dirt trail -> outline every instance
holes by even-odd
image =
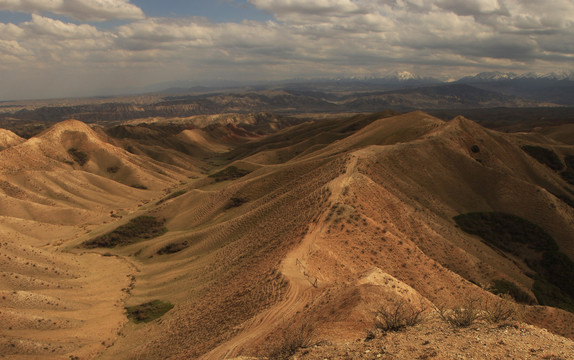
[[[328,224],[325,220],[326,212],[317,224],[311,226],[309,231],[298,247],[289,252],[281,263],[280,270],[289,284],[285,300],[264,311],[242,325],[243,331],[231,339],[204,355],[199,359],[230,359],[238,356],[251,344],[262,339],[280,324],[288,322],[301,310],[312,301],[313,297],[319,292],[322,286],[321,281],[307,272],[306,267],[307,258],[312,252],[317,240],[326,230]],[[332,205],[339,200],[344,188],[349,184],[357,163],[357,157],[353,156],[348,162],[346,172],[332,181],[328,185],[331,191],[329,201]]]

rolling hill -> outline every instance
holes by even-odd
[[[263,136],[224,126],[172,130],[140,125],[95,130],[75,120],[60,123],[36,137],[1,151],[3,195],[0,230],[8,240],[1,243],[3,276],[0,281],[1,353],[18,357],[129,359],[222,359],[242,356],[284,358],[304,345],[319,344],[298,354],[304,358],[345,358],[350,352],[367,359],[393,355],[382,349],[416,338],[426,345],[410,345],[398,358],[434,357],[454,358],[452,351],[465,352],[463,344],[483,338],[501,354],[522,357],[567,354],[573,349],[574,292],[568,279],[574,270],[574,187],[567,176],[574,150],[567,142],[551,139],[553,131],[509,134],[487,129],[461,116],[446,122],[421,111],[402,114],[387,112],[304,122]],[[523,316],[503,322],[476,321],[469,330],[457,332],[440,321],[440,309],[455,309],[467,301],[481,302],[485,313],[497,305],[510,306]],[[401,333],[372,333],[378,311],[398,304],[420,307],[428,321]],[[501,283],[512,289],[513,301],[493,294]],[[307,334],[292,350],[287,343],[295,334]],[[441,337],[452,338],[452,346],[438,346]]]

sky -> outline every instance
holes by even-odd
[[[223,81],[255,82],[300,78],[376,77],[395,71],[405,71],[446,80],[487,71],[537,72],[574,71],[574,0],[566,0],[211,0],[0,0],[0,100],[70,97],[118,94],[141,91],[177,81],[200,85]]]

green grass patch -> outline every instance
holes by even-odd
[[[539,162],[547,166],[556,171],[563,170],[564,166],[557,154],[552,150],[544,148],[539,146],[526,145],[521,147],[521,149],[537,160]]]
[[[159,318],[172,309],[174,306],[173,304],[159,300],[154,300],[149,302],[134,306],[126,307],[128,318],[136,323],[149,322]]]
[[[147,190],[148,188],[147,186],[140,184],[131,184],[133,185],[129,185],[133,188],[144,190]]]
[[[229,180],[234,180],[242,177],[248,175],[251,171],[243,169],[237,167],[232,165],[220,171],[213,174],[209,175],[209,177],[215,179],[216,182],[219,182]]]
[[[87,241],[82,244],[84,248],[96,248],[100,247],[107,248],[112,248],[118,246],[123,246],[160,236],[167,232],[167,229],[164,225],[166,220],[158,220],[157,218],[150,216],[139,216],[120,226],[111,232]]]
[[[517,302],[531,305],[537,303],[529,294],[522,290],[514,283],[504,279],[497,279],[493,281],[492,287],[488,290],[493,293],[497,295],[508,294]]]
[[[68,154],[72,157],[73,160],[81,166],[82,166],[87,162],[89,158],[87,154],[75,148],[71,148],[67,150]]]
[[[507,252],[516,253],[517,244],[523,244],[530,248],[541,251],[548,250],[559,250],[553,238],[543,229],[539,226],[527,220],[517,216],[509,214],[497,212],[476,212],[472,213],[459,215],[454,218],[458,226],[464,231],[468,233],[480,236],[488,243]]]
[[[181,251],[185,249],[189,246],[188,241],[181,241],[183,242],[178,242],[169,244],[163,247],[157,251],[158,256],[159,255],[163,255],[176,253]]]
[[[238,207],[247,202],[248,202],[248,199],[241,197],[231,197],[224,207],[226,209],[228,209]]]
[[[566,169],[562,172],[560,174],[563,179],[567,182],[572,185],[574,185],[574,156],[570,155],[569,155],[564,158],[564,160],[566,165]]]
[[[169,200],[180,196],[186,193],[188,191],[184,190],[179,190],[168,195],[157,202],[156,205],[159,205]]]
[[[561,252],[553,238],[537,225],[514,215],[495,212],[489,213],[472,213],[457,216],[453,218],[463,231],[480,236],[485,242],[498,249],[512,253],[519,257],[535,272],[535,282],[532,290],[540,304],[550,306],[558,307],[568,311],[574,312],[574,287],[571,282],[574,277],[574,263],[568,256]],[[518,301],[524,296],[514,290],[515,285],[509,282],[500,281],[494,286],[501,291],[506,291]]]

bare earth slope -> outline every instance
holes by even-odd
[[[0,316],[17,325],[19,316],[33,319],[49,309],[54,328],[0,329],[8,341],[0,344],[7,354],[68,355],[106,359],[220,359],[247,356],[265,358],[284,346],[290,335],[305,330],[316,347],[299,351],[298,358],[456,358],[462,356],[479,358],[496,346],[493,356],[571,358],[574,315],[568,311],[536,304],[515,306],[523,315],[520,322],[509,322],[504,325],[479,322],[468,330],[454,331],[439,320],[432,309],[456,307],[471,297],[493,304],[504,301],[487,290],[496,279],[510,282],[531,298],[536,300],[534,271],[521,255],[503,251],[458,227],[452,217],[472,212],[502,212],[517,215],[542,227],[570,259],[574,258],[574,210],[569,204],[574,188],[562,176],[524,151],[521,146],[534,144],[551,148],[562,162],[574,149],[539,136],[504,134],[485,129],[462,117],[445,122],[420,112],[395,116],[390,113],[306,123],[242,144],[225,143],[198,131],[176,135],[201,149],[201,165],[214,164],[207,174],[194,173],[132,154],[107,143],[104,138],[74,122],[57,131],[0,152],[0,157],[25,145],[47,160],[6,174],[5,198],[58,209],[58,219],[32,212],[31,205],[5,207],[0,227],[11,240],[3,245],[0,261],[15,262],[0,283],[6,295]],[[107,232],[141,214],[165,219],[166,234],[115,248],[85,249],[81,243]],[[429,320],[422,325],[365,342],[366,331],[373,328],[376,310],[402,302],[426,307]],[[134,323],[121,314],[123,308],[158,299],[176,305],[161,318],[145,323]],[[70,202],[45,203],[47,188],[73,194],[72,179],[92,182],[94,195],[75,194]],[[118,277],[101,295],[100,317],[111,319],[101,324],[79,309],[96,309],[96,292],[106,270]],[[131,170],[127,176],[115,179],[104,160],[113,155]],[[71,339],[62,324],[68,319],[73,329],[102,329],[86,339]],[[89,161],[80,166],[68,150],[73,147],[89,155]],[[65,182],[47,181],[52,172],[71,173]],[[126,186],[136,179],[151,188],[147,191]],[[22,181],[33,171],[39,173],[33,187]],[[26,271],[33,261],[52,264]],[[49,344],[37,349],[29,344],[34,339]],[[124,199],[120,210],[111,206],[116,197]],[[62,146],[48,148],[42,137]],[[86,201],[99,204],[99,216]],[[110,223],[110,213],[124,218]],[[59,290],[40,287],[41,281]],[[66,276],[52,277],[53,270]],[[191,155],[180,152],[181,160]]]
[[[68,241],[90,233],[94,228],[113,221],[137,209],[150,199],[160,197],[164,188],[187,178],[188,171],[132,155],[103,141],[84,123],[68,121],[57,125],[36,137],[12,146],[0,152],[0,295],[0,354],[12,358],[93,358],[111,345],[126,321],[123,302],[132,283],[136,268],[124,259],[92,253],[70,254],[62,251],[61,246]],[[68,150],[72,148],[85,155],[85,161]],[[136,189],[132,184],[145,185],[152,190]]]
[[[488,131],[461,117],[446,123],[419,112],[377,120],[335,142],[318,146],[307,143],[309,137],[302,135],[287,142],[277,134],[286,147],[270,145],[274,136],[252,144],[245,161],[236,160],[233,165],[252,172],[221,183],[206,178],[196,182],[186,193],[163,204],[156,213],[170,219],[167,224],[172,231],[159,239],[124,249],[121,254],[138,253],[143,275],[128,303],[140,303],[159,296],[178,304],[160,323],[133,326],[108,354],[109,358],[128,356],[154,358],[161,354],[175,358],[228,358],[241,355],[264,356],[288,328],[296,328],[305,320],[315,324],[315,340],[339,341],[360,338],[373,323],[373,314],[381,305],[402,298],[452,306],[468,295],[498,301],[483,288],[496,279],[507,279],[531,294],[533,280],[526,275],[527,266],[519,260],[507,256],[456,228],[452,216],[473,211],[505,211],[543,224],[566,254],[572,254],[572,209],[550,192],[563,193],[570,186],[519,148],[524,139]],[[574,317],[566,311],[541,307],[526,308],[526,320],[566,336],[574,336],[570,324]],[[279,162],[278,153],[291,161]],[[247,166],[257,158],[257,166]],[[144,338],[153,340],[140,346]],[[231,198],[244,199],[235,204]],[[258,147],[266,153],[254,152]]]

